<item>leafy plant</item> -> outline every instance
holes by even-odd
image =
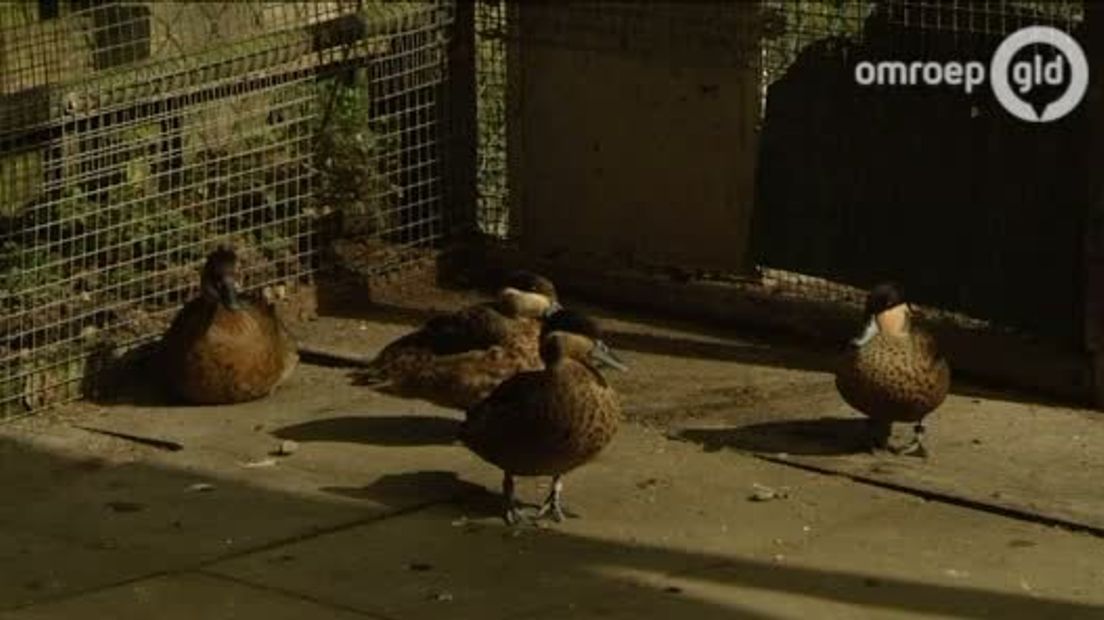
[[[319,105],[323,108],[317,119],[316,167],[320,176],[315,196],[320,205],[341,209],[364,230],[356,231],[374,235],[383,234],[396,226],[394,218],[395,202],[401,191],[390,176],[399,170],[400,141],[395,117],[386,115],[373,116],[366,77],[362,69],[349,76],[337,76],[317,84]]]

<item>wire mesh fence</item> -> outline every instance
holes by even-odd
[[[1083,110],[1041,131],[1008,115],[986,88],[967,93],[948,87],[868,88],[857,85],[852,71],[858,61],[988,61],[1003,37],[1028,25],[1052,25],[1079,37],[1085,12],[1082,2],[860,0],[825,2],[768,0],[763,2],[762,77],[763,113],[754,242],[757,260],[777,286],[819,298],[858,298],[854,288],[885,277],[902,280],[921,303],[975,318],[962,323],[1048,340],[1073,351],[1080,344],[1080,250],[1089,176],[1085,147],[1087,115]]]
[[[509,237],[512,223],[516,226],[519,206],[510,202],[507,163],[507,129],[508,125],[507,106],[508,18],[509,4],[504,0],[480,0],[476,6],[475,21],[476,41],[477,119],[477,225],[480,232],[500,239]]]
[[[856,59],[987,59],[1003,36],[1026,24],[1051,24],[1077,35],[1085,20],[1082,2],[867,0],[761,0],[754,15],[730,3],[623,2],[517,3],[483,0],[474,3],[475,73],[451,76],[450,51],[459,6],[450,1],[208,2],[0,2],[0,415],[31,411],[80,395],[99,363],[157,335],[177,306],[196,292],[197,265],[215,244],[233,244],[243,256],[248,289],[291,290],[317,271],[326,246],[367,273],[393,272],[431,257],[452,231],[472,227],[496,239],[523,239],[519,180],[521,100],[517,87],[541,75],[522,76],[518,60],[540,46],[580,50],[668,71],[675,81],[719,67],[749,67],[759,76],[750,92],[754,113],[740,132],[758,130],[758,160],[751,243],[762,289],[820,302],[857,306],[863,285],[887,276],[902,280],[923,304],[975,317],[971,325],[1009,329],[1069,344],[1077,340],[1079,284],[1066,273],[1077,273],[1086,176],[1084,115],[1075,113],[1044,135],[1007,118],[989,98],[932,89],[861,90],[850,75]],[[475,140],[475,222],[457,211],[450,181],[450,144]],[[457,134],[450,125],[450,80],[474,80],[474,135]],[[692,97],[716,97],[717,85],[702,84]],[[630,116],[615,108],[592,111],[613,120]],[[677,207],[692,219],[694,204]]]
[[[525,107],[555,108],[549,102],[524,101],[509,84],[551,78],[539,72],[561,69],[537,66],[532,76],[519,77],[518,59],[547,47],[629,58],[634,67],[670,65],[685,73],[708,63],[735,67],[750,61],[745,48],[753,45],[760,95],[757,125],[759,144],[751,249],[759,274],[758,289],[824,304],[861,306],[865,287],[879,279],[900,279],[927,314],[968,328],[1009,332],[1074,350],[1081,346],[1081,239],[1091,171],[1086,156],[1087,115],[1082,108],[1043,132],[1008,115],[985,88],[968,95],[945,88],[862,89],[852,74],[857,60],[988,61],[1003,37],[1027,25],[1052,25],[1084,38],[1085,4],[1079,1],[955,0],[762,0],[754,17],[732,11],[732,3],[669,3],[581,2],[510,5],[504,2],[481,2],[480,111],[481,213],[483,232],[524,239],[528,233],[517,226],[521,192],[512,171],[501,173],[521,145],[510,142]],[[627,116],[624,110],[596,109],[592,113],[615,126]],[[570,218],[573,205],[561,201],[556,216]],[[671,205],[693,218],[694,204]],[[617,193],[601,200],[612,203],[631,199]],[[733,282],[740,274],[710,274]],[[596,64],[579,56],[580,68]]]
[[[451,6],[449,2],[73,2],[0,4],[0,415],[32,411],[78,396],[94,379],[97,360],[110,359],[161,332],[172,312],[197,291],[198,266],[206,253],[221,243],[234,246],[243,260],[245,288],[277,292],[296,287],[318,269],[320,236],[337,220],[342,234],[357,238],[363,259],[374,271],[400,267],[432,249],[449,227],[444,205],[446,121],[442,114]]]

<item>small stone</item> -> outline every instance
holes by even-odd
[[[298,443],[292,440],[284,440],[279,445],[275,453],[280,456],[289,456],[293,454],[297,451],[299,446]]]
[[[433,593],[430,598],[435,601],[442,602],[449,602],[453,601],[453,597],[452,593],[446,591],[442,591]]]
[[[406,567],[413,572],[425,572],[433,570],[434,567],[430,564],[421,562],[413,562]]]
[[[771,488],[763,485],[755,484],[753,493],[748,497],[749,501],[760,502],[764,502],[779,499],[784,499],[789,496],[785,491]]]
[[[196,483],[188,487],[188,490],[192,492],[209,492],[214,490],[214,485],[207,483]]]

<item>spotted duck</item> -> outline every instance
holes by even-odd
[[[563,520],[562,496],[564,475],[594,458],[612,439],[619,425],[621,408],[618,396],[599,371],[603,366],[623,371],[627,369],[601,338],[596,324],[588,316],[562,309],[545,322],[540,349],[544,369],[519,373],[502,383],[484,400],[468,411],[460,432],[460,440],[482,459],[502,469],[506,522],[516,524],[521,516],[515,496],[514,476],[552,476],[552,489],[536,516],[541,518],[549,514],[557,521]]]
[[[423,399],[444,407],[464,410],[482,400],[501,382],[520,371],[541,368],[539,343],[542,320],[560,309],[555,288],[546,277],[520,270],[510,275],[494,300],[468,307],[454,313],[435,317],[418,330],[402,337],[386,346],[369,365],[368,369],[356,373],[358,383],[383,387],[387,392],[406,398]]]
[[[870,290],[865,305],[865,327],[861,335],[854,338],[837,371],[836,384],[839,393],[847,403],[868,417],[871,443],[874,450],[889,449],[896,453],[924,457],[928,454],[923,442],[925,418],[943,403],[950,387],[950,369],[934,338],[911,321],[912,310],[899,285],[883,282]],[[912,423],[915,427],[912,441],[902,448],[890,448],[889,439],[894,422]]]

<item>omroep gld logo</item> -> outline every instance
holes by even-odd
[[[1077,107],[1087,91],[1089,75],[1087,59],[1082,48],[1071,36],[1056,28],[1045,26],[1031,26],[1013,32],[998,46],[988,67],[990,84],[996,98],[1009,113],[1027,122],[1050,122],[1064,117]],[[982,62],[888,61],[856,63],[854,80],[861,85],[948,85],[961,87],[968,95],[985,80],[986,68]]]

